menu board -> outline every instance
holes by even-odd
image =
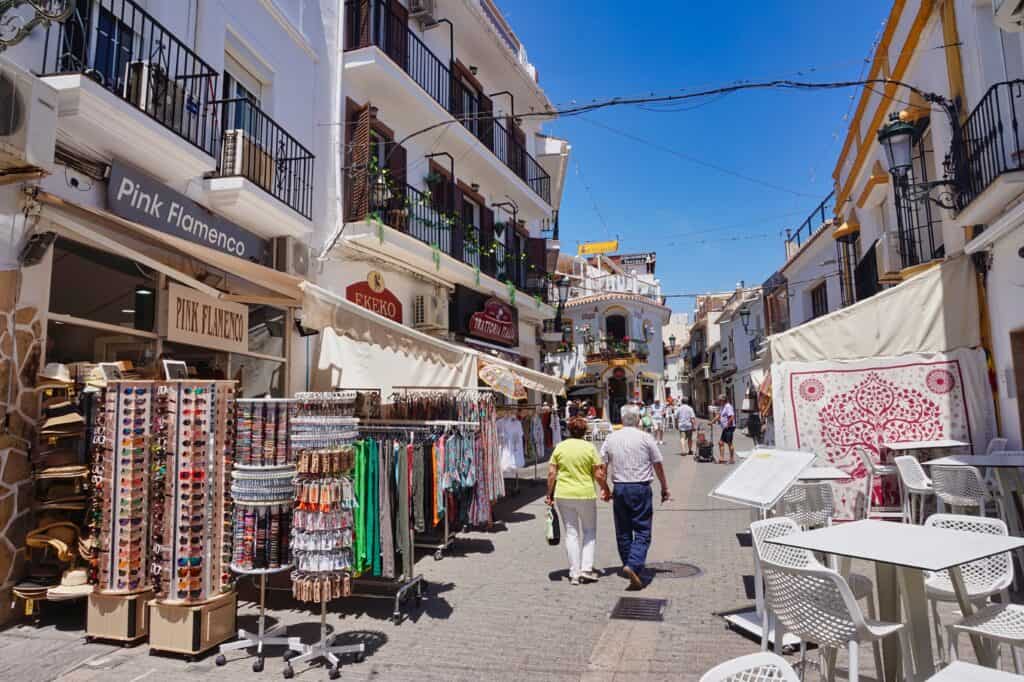
[[[766,448],[757,448],[710,493],[710,497],[760,509],[767,509],[773,507],[787,490],[797,479],[802,471],[816,459],[814,453]]]

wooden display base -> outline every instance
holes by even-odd
[[[236,631],[237,594],[233,591],[198,605],[167,604],[157,601],[150,601],[150,650],[181,654],[194,657],[211,649],[234,636]]]
[[[98,639],[118,641],[128,644],[138,643],[149,635],[149,622],[147,604],[153,597],[152,589],[131,594],[107,594],[95,592],[90,594],[88,598],[86,633],[87,639]]]

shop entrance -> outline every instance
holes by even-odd
[[[621,423],[621,408],[627,404],[628,398],[628,385],[625,376],[613,376],[608,379],[609,407],[609,418],[612,423]]]
[[[1016,386],[1016,400],[1021,427],[1024,432],[1024,398],[1021,394],[1024,389],[1024,330],[1018,330],[1010,333],[1011,347],[1011,354],[1013,366],[1014,378],[1014,382]]]
[[[641,399],[644,404],[649,405],[653,404],[654,400],[654,386],[649,384],[641,384]]]

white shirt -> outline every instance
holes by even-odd
[[[735,416],[734,409],[731,403],[726,402],[726,404],[720,409],[720,418],[719,422],[722,428],[735,427]]]
[[[693,430],[693,421],[695,417],[695,413],[691,406],[687,404],[682,404],[677,410],[676,414],[678,422],[678,428],[681,430]]]
[[[663,458],[655,440],[650,434],[633,427],[625,427],[608,435],[601,449],[601,459],[611,470],[610,480],[615,483],[651,482],[655,476],[653,464],[662,462]]]

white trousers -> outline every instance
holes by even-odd
[[[570,578],[577,577],[583,572],[593,571],[596,542],[596,499],[578,499],[556,498],[556,505],[564,526],[564,541],[570,565]]]

